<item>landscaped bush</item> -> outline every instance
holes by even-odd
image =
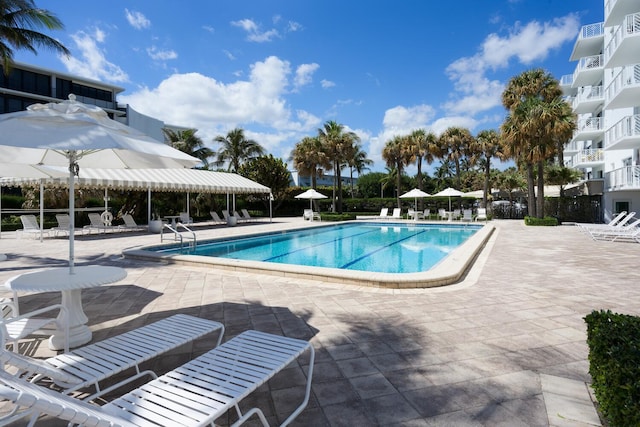
[[[525,225],[534,226],[556,226],[558,225],[558,221],[556,218],[552,217],[546,217],[541,219],[535,217],[525,216],[524,221],[525,221]]]
[[[640,317],[614,313],[608,311],[594,311],[585,317],[587,325],[587,341],[589,348],[589,372],[593,381],[593,387],[599,404],[600,410],[612,427],[636,427],[640,425]]]

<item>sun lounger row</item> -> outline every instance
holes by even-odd
[[[239,407],[240,401],[305,353],[310,353],[305,394],[301,402],[282,425],[288,425],[307,405],[310,395],[314,361],[314,350],[309,342],[256,331],[246,331],[220,345],[224,327],[220,323],[184,315],[176,315],[115,337],[42,361],[0,349],[0,361],[19,369],[19,375],[14,376],[0,370],[0,397],[15,403],[14,411],[0,419],[1,424],[36,414],[43,414],[87,426],[109,425],[128,426],[195,426],[208,425],[234,407],[240,419],[233,425],[239,425],[255,415],[267,426],[266,418],[259,408],[252,408],[243,414]],[[216,346],[205,354],[159,377],[149,371],[140,372],[139,363],[216,330],[220,333]],[[155,379],[100,407],[69,396],[70,392],[93,385],[99,391],[84,400],[91,401],[115,390],[146,374]],[[136,375],[111,387],[100,390],[99,381],[131,367],[136,367]],[[62,394],[34,383],[47,377],[65,390]]]
[[[246,209],[241,209],[241,215],[235,210],[231,215],[228,210],[222,210],[223,220],[215,211],[211,211],[210,214],[215,224],[228,224],[235,220],[236,223],[243,222],[249,222],[257,219],[252,217]],[[235,219],[231,219],[232,216]]]
[[[605,224],[577,223],[576,225],[583,231],[587,233],[595,240],[618,241],[631,241],[640,242],[640,219],[635,219],[635,212],[628,213],[622,212],[612,219],[609,223]]]

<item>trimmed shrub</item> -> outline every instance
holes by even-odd
[[[525,216],[524,221],[525,221],[525,225],[532,226],[557,226],[558,222],[557,218],[551,217],[545,217],[541,219],[535,217]]]
[[[587,343],[589,347],[589,372],[593,381],[592,385],[599,404],[600,410],[611,426],[620,427],[640,426],[640,317],[614,313],[600,310],[592,312],[584,318],[587,325]]]

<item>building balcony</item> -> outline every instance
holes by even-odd
[[[568,143],[564,146],[563,153],[567,156],[575,154],[583,149],[583,145],[582,142],[573,141]]]
[[[626,166],[606,173],[605,178],[605,185],[606,191],[638,190],[640,189],[640,166]]]
[[[586,118],[578,119],[577,124],[577,128],[574,132],[573,136],[572,141],[578,141],[593,140],[597,139],[602,135],[603,131],[603,117],[588,117]]]
[[[563,75],[560,80],[560,87],[562,91],[565,96],[573,96],[575,92],[575,87],[574,89],[572,85],[573,83],[573,74],[568,74],[570,75]]]
[[[605,61],[608,68],[619,67],[637,61],[638,55],[638,51],[640,51],[640,12],[624,16],[624,18],[621,25],[617,27],[605,49]]]
[[[604,23],[599,23],[587,25],[582,27],[574,46],[570,60],[578,60],[583,57],[599,53],[602,51],[604,40]]]
[[[629,107],[634,107],[640,105],[640,64],[634,64],[623,67],[612,80],[605,92],[606,108],[611,109]]]
[[[583,86],[588,86],[596,84],[602,80],[604,68],[604,55],[595,55],[581,58],[579,61],[573,74],[573,80],[572,87],[577,88]]]
[[[620,0],[608,0],[605,2],[604,13],[605,20],[604,22],[604,26],[609,27],[615,25],[621,21],[626,15],[633,13],[638,12],[638,3],[634,1]]]
[[[610,150],[615,150],[639,148],[640,146],[640,114],[636,115],[625,117],[607,130],[605,133],[605,149]]]
[[[597,166],[600,164],[604,163],[604,150],[600,149],[585,149],[587,150],[582,150],[572,157],[571,162],[571,167],[576,168],[584,168]]]
[[[605,98],[604,95],[604,91],[602,86],[588,86],[584,87],[580,87],[577,92],[571,103],[573,110],[578,114],[582,114],[596,111],[599,106],[604,103]]]

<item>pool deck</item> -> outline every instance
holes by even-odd
[[[317,353],[310,404],[292,425],[301,426],[586,426],[601,425],[589,396],[585,315],[598,308],[640,315],[639,244],[596,242],[573,226],[547,227],[525,227],[521,221],[491,221],[496,228],[484,250],[461,282],[443,287],[422,289],[382,289],[348,284],[181,265],[160,264],[121,257],[123,250],[159,243],[159,236],[132,232],[76,237],[76,264],[116,265],[126,268],[129,277],[115,284],[83,291],[84,306],[96,341],[176,313],[186,313],[224,322],[227,339],[249,328],[312,341]],[[37,268],[66,265],[68,240],[48,237],[43,243],[29,238],[16,239],[13,233],[2,233],[0,252],[8,255],[8,260],[0,262],[0,281]],[[290,367],[246,400],[245,404],[259,405],[273,424],[303,396],[305,364]],[[230,228],[221,226],[198,230],[199,239],[309,225],[297,217]],[[150,363],[149,367],[163,372],[209,349],[213,343],[204,339]],[[22,312],[59,300],[59,293],[20,295]],[[42,358],[52,354],[44,342],[24,350]],[[66,425],[49,421],[41,425]],[[227,425],[225,416],[217,423]]]

